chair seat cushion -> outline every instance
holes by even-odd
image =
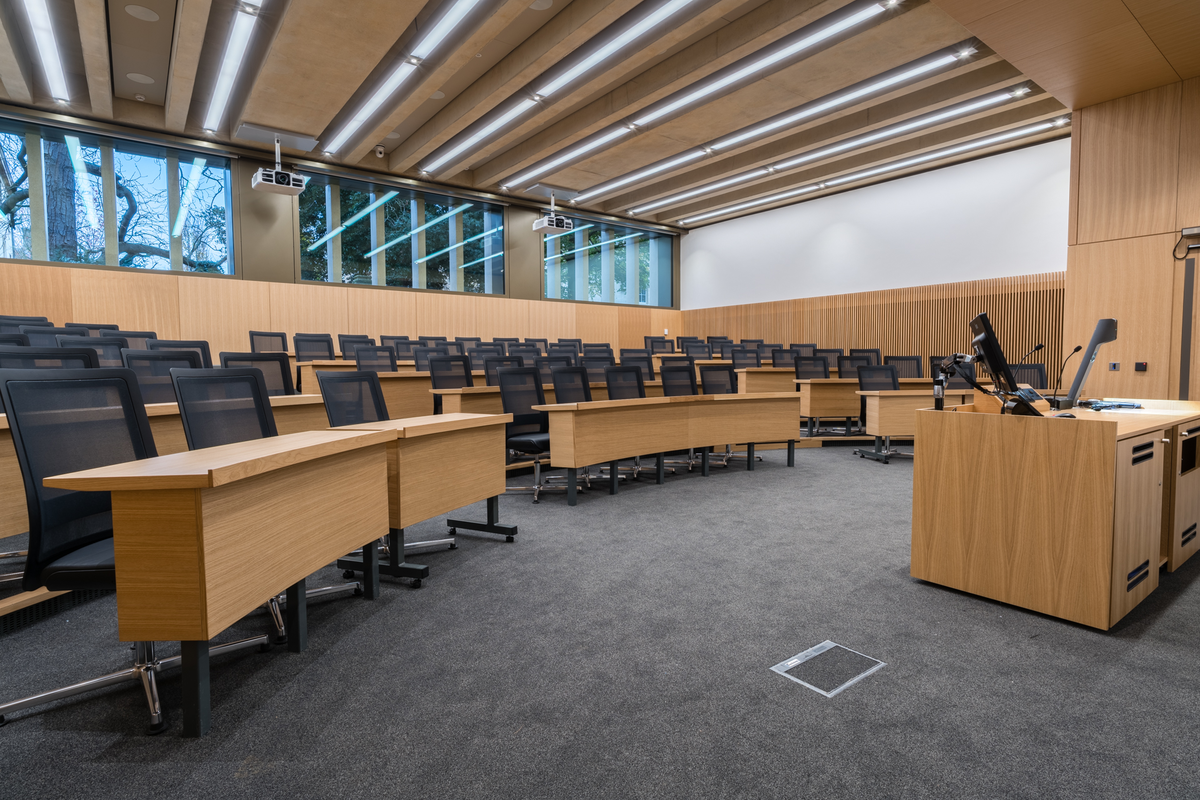
[[[507,446],[511,449],[519,452],[536,454],[548,452],[550,448],[550,439],[548,433],[529,433],[507,438]]]
[[[41,581],[46,588],[52,591],[66,590],[115,589],[115,562],[112,538],[107,538],[76,550],[50,563],[42,570]]]

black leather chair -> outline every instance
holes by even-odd
[[[65,336],[61,335],[57,337],[60,347],[72,348],[72,347],[93,349],[97,354],[99,368],[118,368],[124,365],[121,353],[122,349],[128,349],[128,342],[122,337],[102,337],[98,336],[92,337]]]
[[[830,377],[829,364],[825,356],[814,356],[812,357],[796,357],[795,362],[795,372],[796,380],[828,379]],[[807,422],[807,432],[810,437],[817,435],[820,424],[820,417],[808,417]],[[800,391],[801,387],[798,383],[795,390]]]
[[[434,390],[473,387],[473,379],[470,361],[467,356],[459,355],[439,356],[429,358],[431,383]],[[442,396],[434,393],[434,414],[442,414]]]
[[[588,357],[607,356],[615,359],[615,355],[611,346],[606,343],[583,343],[583,357]]]
[[[60,370],[0,370],[0,390],[24,484],[29,524],[29,550],[21,583],[26,592],[44,588],[50,591],[116,590],[116,581],[110,492],[83,492],[45,487],[43,481],[47,477],[157,456],[136,376],[128,369],[64,369]],[[0,725],[14,712],[133,680],[143,688],[150,716],[147,732],[157,734],[168,726],[157,692],[157,673],[180,665],[181,657],[158,659],[153,642],[136,642],[132,666],[92,680],[0,705]],[[211,647],[210,655],[269,643],[267,635]]]
[[[889,355],[884,357],[884,365],[892,365],[896,367],[899,378],[923,378],[923,374],[922,359],[918,356],[893,356]]]
[[[857,355],[850,356],[841,356],[837,357],[838,378],[843,379],[857,379],[857,371],[859,367],[872,366],[869,356]]]
[[[146,342],[152,339],[158,339],[157,334],[153,331],[104,330],[100,330],[100,337],[114,336],[125,338],[129,345],[129,349],[147,349]]]
[[[438,342],[436,346],[440,349],[444,349],[448,355],[466,355],[467,343],[455,341]]]
[[[338,334],[338,346],[341,352],[342,359],[348,361],[353,359],[356,346],[361,345],[375,346],[375,340],[371,337],[366,335],[346,334]]]
[[[778,349],[784,349],[782,343],[761,343],[755,348],[758,352],[760,357],[760,362],[765,359],[770,359],[774,351]]]
[[[252,368],[259,369],[263,375],[268,396],[282,396],[296,394],[292,380],[289,356],[286,352],[266,351],[249,353],[221,352],[219,356],[222,368]]]
[[[270,352],[287,352],[287,337],[285,332],[255,331],[249,331],[251,347],[251,352],[257,353]]]
[[[388,346],[359,345],[354,347],[354,360],[359,371],[390,372],[398,372],[395,350]]]
[[[541,472],[542,457],[550,452],[550,438],[548,430],[548,416],[546,412],[534,410],[534,406],[546,404],[539,371],[535,366],[501,369],[498,374],[502,404],[504,413],[513,415],[513,420],[506,425],[506,447],[511,452],[533,457],[534,471],[534,483],[532,487],[509,487],[508,491],[532,491],[535,503],[540,503],[540,494],[549,488],[543,484]]]
[[[720,357],[724,360],[732,360],[732,352],[737,349],[743,349],[744,346],[728,340],[720,342]]]
[[[193,351],[156,351],[123,349],[122,354],[124,366],[134,372],[137,377],[144,403],[171,403],[177,400],[171,378],[171,369],[203,369],[199,355]]]
[[[519,356],[525,359],[526,363],[531,365],[534,359],[543,355],[537,345],[526,343],[510,343],[507,348],[507,355],[511,357],[514,356]]]
[[[150,351],[175,351],[184,350],[196,352],[201,356],[201,367],[211,369],[213,365],[210,353],[209,342],[202,340],[162,340],[152,339],[146,341],[146,349]]]
[[[57,336],[61,335],[70,337],[85,338],[89,336],[87,329],[75,328],[62,328],[42,326],[36,325],[20,325],[18,332],[24,334],[28,337],[30,346],[37,347],[53,347],[58,346]]]
[[[620,400],[646,398],[642,372],[639,367],[623,365],[621,366],[609,366],[604,369],[605,380],[609,400]]]
[[[89,337],[99,337],[102,330],[119,331],[119,326],[115,324],[104,324],[72,323],[64,323],[65,328],[75,328],[87,330]]]

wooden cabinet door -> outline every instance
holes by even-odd
[[[1200,522],[1200,425],[1191,424],[1176,426],[1173,437],[1173,462],[1170,466],[1168,478],[1174,481],[1174,490],[1167,509],[1170,513],[1169,547],[1167,553],[1169,570],[1174,571],[1200,548],[1198,529]]]
[[[1110,627],[1122,618],[1157,587],[1160,563],[1163,486],[1164,430],[1117,442],[1116,487],[1114,510],[1114,525]]]

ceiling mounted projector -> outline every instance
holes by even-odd
[[[251,186],[253,190],[292,196],[297,196],[302,193],[309,179],[301,174],[283,170],[281,163],[280,150],[280,139],[278,134],[275,138],[276,164],[274,169],[265,167],[258,170],[252,175]]]
[[[550,199],[550,209],[548,214],[534,221],[532,228],[534,232],[542,230],[550,230],[569,231],[573,230],[574,224],[572,219],[556,214],[555,201],[555,194],[551,190]]]

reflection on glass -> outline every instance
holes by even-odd
[[[212,158],[193,157],[189,162],[181,157],[179,161],[179,180],[181,200],[172,228],[172,237],[180,240],[183,268],[195,271],[231,274],[228,243],[230,238],[231,216],[229,173],[223,163],[214,163]]]
[[[673,301],[671,277],[674,237],[656,232],[626,226],[576,219],[572,232],[544,234],[545,298],[632,304],[670,307]]]

